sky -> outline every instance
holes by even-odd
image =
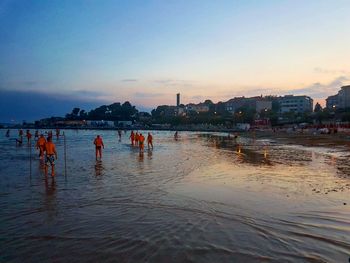
[[[71,110],[72,104],[85,109],[107,103],[129,101],[142,110],[149,110],[159,105],[176,103],[176,93],[181,93],[181,103],[198,102],[210,99],[215,102],[224,101],[236,96],[277,95],[293,94],[310,96],[323,104],[326,97],[337,93],[341,86],[350,84],[350,0],[296,0],[290,1],[278,0],[246,0],[242,1],[228,0],[127,0],[123,1],[95,0],[74,1],[56,0],[44,1],[0,0],[0,111],[0,121],[31,119],[50,114],[61,115]]]

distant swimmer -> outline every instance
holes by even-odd
[[[43,134],[42,133],[37,141],[36,148],[39,149],[39,155],[40,159],[42,159],[44,154],[46,140]]]
[[[137,131],[135,134],[135,145],[138,146],[139,142],[139,135]]]
[[[148,134],[147,138],[148,150],[151,146],[151,149],[153,149],[153,137],[149,131]]]
[[[104,144],[102,139],[99,134],[98,136],[97,134],[97,136],[94,141],[95,148],[96,152],[95,151],[96,155],[96,160],[98,160],[98,154],[100,157],[101,160],[102,158],[102,147],[104,150]]]
[[[28,130],[26,131],[27,143],[29,144],[32,137],[32,133],[31,135],[30,130]]]
[[[37,131],[36,129],[35,133],[34,137],[35,135],[35,139],[38,139],[39,135],[38,129]]]
[[[144,151],[144,145],[145,137],[141,134],[143,133],[140,133],[139,138],[139,147],[140,155],[143,155]]]
[[[118,132],[119,141],[121,141],[122,133],[121,129],[120,131],[119,129]]]
[[[60,135],[60,129],[57,128],[56,131],[56,138],[59,139]]]
[[[135,136],[134,131],[131,131],[130,137],[129,137],[131,141],[131,145],[134,146]]]
[[[23,140],[23,136],[19,136],[18,140],[17,138],[16,141],[16,146],[22,146]]]
[[[52,130],[51,129],[48,133],[48,138],[52,138],[53,136]]]
[[[178,132],[177,130],[174,135],[174,139],[177,140],[178,140],[179,137]]]
[[[51,168],[51,175],[52,177],[55,176],[54,168],[55,164],[55,159],[57,159],[57,154],[55,145],[52,141],[52,137],[48,137],[48,139],[46,143],[45,144],[44,151],[45,149],[45,174],[47,174],[48,167],[50,164]]]
[[[6,132],[6,136],[5,134],[6,137],[10,137],[10,131],[9,128]]]

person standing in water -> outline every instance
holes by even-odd
[[[60,133],[60,129],[57,128],[56,131],[56,138],[59,139]]]
[[[138,146],[139,144],[139,135],[137,131],[135,134],[135,145]]]
[[[46,140],[43,134],[42,133],[37,141],[36,148],[39,149],[39,155],[40,159],[42,159],[44,154]]]
[[[22,146],[23,140],[23,136],[19,136],[19,139],[16,139],[16,146]]]
[[[130,137],[129,137],[131,141],[131,145],[134,146],[134,144],[135,136],[134,131],[131,131]]]
[[[35,132],[35,139],[38,139],[39,135],[39,133],[37,129]]]
[[[119,141],[121,141],[122,133],[120,129],[119,128],[118,133]]]
[[[48,139],[49,137],[52,138],[53,136],[52,130],[51,129],[48,133]]]
[[[21,128],[19,131],[19,137],[22,137],[23,135],[23,130]]]
[[[147,139],[148,149],[150,149],[150,146],[153,151],[153,137],[149,131],[148,134]]]
[[[27,142],[29,146],[30,142],[30,141],[32,137],[32,133],[31,135],[30,130],[27,130],[26,132]]]
[[[10,137],[10,129],[8,129],[5,136],[8,137]]]
[[[174,139],[177,140],[178,140],[179,134],[178,136],[178,131],[176,131],[174,135]]]
[[[46,143],[45,144],[45,175],[47,175],[48,167],[50,164],[51,168],[51,176],[54,177],[55,175],[54,167],[55,165],[55,159],[57,159],[57,154],[55,145],[52,141],[52,137],[48,137],[48,139]]]
[[[101,160],[102,158],[102,147],[104,150],[104,144],[102,139],[99,134],[98,136],[97,134],[97,136],[94,141],[95,148],[96,160],[97,162],[98,158],[98,154],[100,157]]]
[[[140,133],[139,138],[139,151],[140,155],[143,155],[144,151],[144,145],[145,137],[141,134],[143,133]]]

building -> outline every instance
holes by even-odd
[[[177,101],[176,106],[179,107],[180,105],[180,93],[177,93],[176,95]]]
[[[272,101],[261,96],[257,96],[255,97],[246,98],[244,97],[236,97],[232,99],[231,99],[225,103],[225,107],[226,111],[234,113],[235,112],[240,108],[244,107],[245,108],[249,108],[254,110],[258,113],[259,113],[264,110],[271,110],[272,108]]]
[[[341,89],[338,93],[338,98],[339,108],[350,108],[350,85],[346,86],[341,87]]]
[[[256,103],[256,107],[255,105],[256,111],[256,112],[261,113],[259,112],[270,110],[272,109],[272,101],[270,100],[257,100]]]
[[[196,112],[208,112],[210,109],[209,105],[204,103],[195,104],[191,103],[186,105],[186,111],[189,112],[193,111]]]
[[[329,109],[340,108],[344,109],[345,108],[350,108],[350,85],[345,86],[341,87],[341,89],[336,95],[330,96],[326,99],[326,107]]]
[[[329,96],[326,100],[326,108],[331,109],[337,108],[339,107],[338,98],[338,93],[337,95]]]
[[[312,112],[313,110],[313,99],[307,96],[301,95],[303,96],[286,95],[278,98],[278,102],[280,106],[280,113],[293,112],[297,113]]]

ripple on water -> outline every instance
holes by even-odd
[[[13,142],[6,139],[0,131],[0,210],[0,262],[34,262],[41,261],[68,262],[78,260],[88,262],[193,262],[347,262],[350,249],[350,211],[348,205],[342,205],[348,201],[350,181],[349,176],[350,167],[346,159],[335,150],[292,147],[264,141],[241,138],[237,141],[217,133],[192,133],[182,132],[179,141],[173,141],[173,132],[154,132],[154,150],[145,152],[143,157],[139,157],[137,148],[130,147],[127,133],[118,143],[115,131],[65,131],[67,136],[67,174],[64,173],[63,140],[56,141],[59,157],[56,168],[56,179],[45,178],[35,151],[33,150],[31,171],[28,146],[14,147]],[[95,162],[92,140],[98,132],[103,137],[106,147],[102,161]]]

